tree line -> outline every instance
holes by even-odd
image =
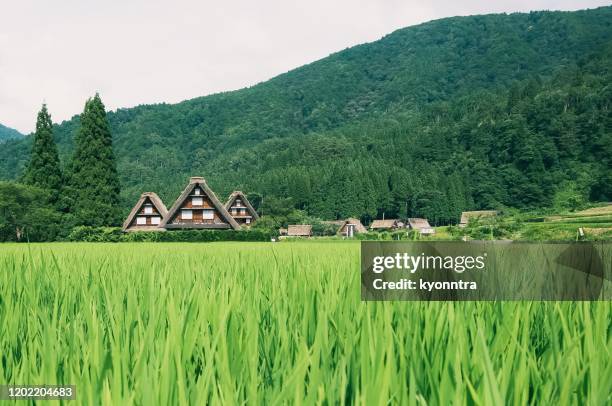
[[[77,225],[96,226],[116,225],[120,223],[122,212],[120,205],[120,184],[112,144],[112,137],[104,106],[98,93],[93,98],[87,99],[80,121],[80,126],[74,139],[74,151],[69,161],[62,165],[54,138],[52,120],[45,103],[38,114],[29,163],[18,182],[0,182],[0,240],[7,241],[13,240],[48,241],[66,237],[72,228]]]
[[[202,170],[212,172],[221,167],[223,171],[222,181],[263,194],[263,211],[277,211],[284,207],[299,209],[312,216],[328,219],[359,217],[366,223],[374,218],[427,217],[435,225],[457,224],[461,211],[483,209],[507,209],[535,210],[554,207],[558,211],[577,209],[589,202],[612,200],[612,118],[609,62],[612,58],[608,52],[577,67],[571,67],[548,79],[535,76],[514,83],[506,90],[476,92],[447,102],[434,103],[423,108],[420,113],[396,118],[357,123],[332,132],[271,140],[250,149],[240,148],[204,163]],[[221,164],[222,160],[233,162],[231,167]]]

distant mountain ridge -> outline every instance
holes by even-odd
[[[422,207],[432,211],[437,202],[457,193],[463,196],[443,218],[452,218],[459,207],[476,208],[539,206],[551,203],[558,186],[589,170],[599,183],[605,160],[598,159],[598,148],[607,146],[610,131],[606,126],[612,40],[612,7],[572,12],[538,12],[446,18],[398,30],[375,42],[352,47],[249,88],[202,97],[175,104],[142,105],[109,113],[126,209],[143,191],[157,191],[165,201],[174,199],[189,175],[203,175],[220,194],[227,194],[235,188],[289,201],[282,203],[325,218],[351,216],[368,217],[424,213]],[[27,163],[30,140],[8,141],[0,151],[0,178],[16,179]],[[79,116],[55,126],[55,134],[64,163],[70,154]],[[608,192],[585,181],[584,194],[603,199]],[[354,194],[356,204],[342,194]]]
[[[16,130],[5,126],[1,124],[0,125],[0,142],[11,139],[18,139],[23,137],[23,134]]]

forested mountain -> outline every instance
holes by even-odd
[[[379,216],[425,215],[437,223],[456,221],[461,209],[549,206],[558,193],[574,193],[593,200],[612,200],[612,121],[611,117],[612,7],[593,10],[448,18],[399,30],[375,42],[353,47],[246,89],[207,96],[172,105],[167,104],[140,106],[109,113],[122,187],[123,204],[126,212],[142,191],[156,191],[170,205],[191,175],[205,176],[222,199],[234,188],[264,196],[264,211],[298,207],[324,219],[358,216],[366,220]],[[28,141],[9,141],[0,148],[0,178],[18,178],[27,160],[30,147]],[[53,127],[63,162],[67,162],[79,117]]]
[[[24,137],[21,133],[16,130],[13,129],[0,124],[0,142],[2,142],[9,139],[16,139]]]

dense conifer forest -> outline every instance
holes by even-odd
[[[399,30],[375,42],[347,49],[249,88],[194,99],[177,104],[145,105],[108,113],[121,188],[121,206],[125,214],[143,191],[155,191],[170,205],[191,176],[204,176],[222,200],[234,189],[244,190],[266,215],[297,209],[325,220],[355,216],[367,221],[382,216],[425,216],[437,225],[456,222],[461,210],[513,207],[526,209],[546,207],[573,199],[596,201],[612,201],[612,75],[612,7],[574,12],[541,12],[449,18]],[[0,148],[0,179],[20,179],[28,164],[31,138],[6,141]],[[77,117],[54,126],[53,130],[63,167],[68,165],[81,121]]]

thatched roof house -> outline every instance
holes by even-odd
[[[202,177],[191,177],[189,183],[170,209],[162,222],[161,227],[168,229],[230,229],[239,230],[240,226],[229,213],[210,188]]]
[[[312,226],[310,225],[289,225],[287,229],[287,236],[290,237],[308,237],[312,236]]]
[[[384,220],[374,220],[370,226],[370,229],[379,231],[388,230],[393,230],[404,227],[404,223],[397,219],[388,219]]]
[[[355,218],[349,218],[342,221],[338,230],[338,234],[350,238],[354,236],[354,234],[362,233],[366,233],[367,231],[366,227],[362,224],[360,220]]]
[[[248,227],[259,218],[259,216],[245,195],[242,191],[234,191],[229,197],[225,205],[225,209],[229,212],[236,222],[242,226]]]
[[[465,227],[468,225],[469,221],[475,219],[488,218],[497,216],[498,212],[494,210],[483,210],[481,211],[470,211],[462,212],[460,220],[459,227]]]
[[[404,227],[404,223],[397,219],[391,219],[387,220],[374,220],[370,225],[370,229],[379,231],[390,230],[395,230]]]
[[[167,208],[157,194],[153,192],[146,192],[142,194],[124,222],[122,228],[124,232],[139,231],[164,231],[164,229],[159,226],[168,213]]]
[[[408,224],[409,228],[420,232],[421,235],[431,235],[435,234],[435,230],[429,223],[427,219],[421,218],[408,218]]]

